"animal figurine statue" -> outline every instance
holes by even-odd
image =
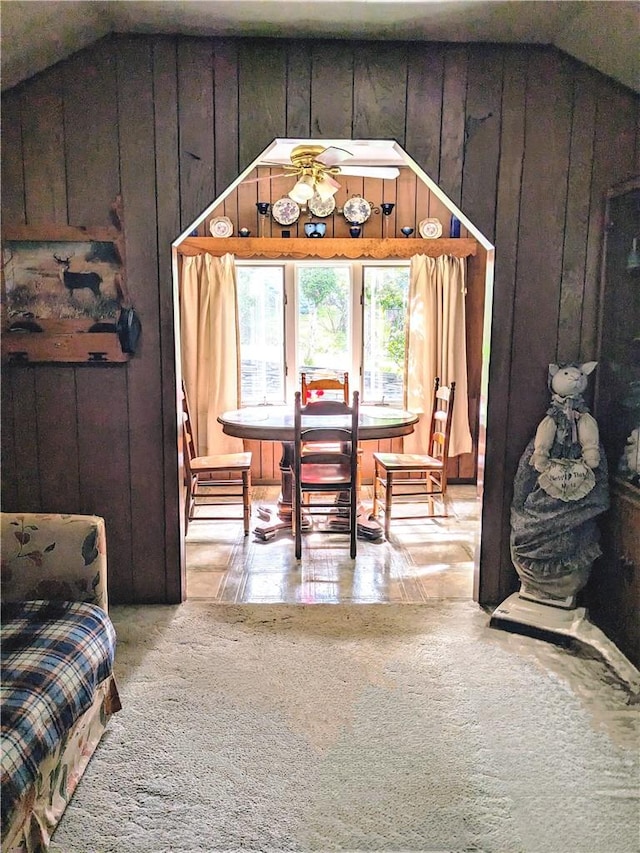
[[[587,582],[593,562],[601,554],[596,517],[609,508],[607,460],[600,442],[597,422],[589,412],[583,396],[597,362],[549,364],[548,383],[551,393],[551,404],[522,456],[516,473],[511,511],[511,557],[521,582],[520,597],[567,609],[576,608],[577,594]]]
[[[588,377],[596,367],[597,362],[586,362],[582,364],[549,365],[549,384],[552,395],[551,405],[537,429],[534,441],[534,450],[530,463],[541,475],[539,479],[540,486],[552,496],[565,500],[578,500],[592,489],[595,483],[593,472],[600,464],[599,432],[597,422],[590,413],[584,401],[583,394],[587,387]]]

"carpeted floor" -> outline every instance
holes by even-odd
[[[489,628],[487,614],[470,602],[441,602],[423,605],[221,605],[193,602],[177,607],[115,607],[112,612],[119,639],[116,669],[124,710],[115,716],[53,838],[54,853],[215,853],[219,851],[409,851],[462,853],[635,853],[640,850],[638,704],[603,665],[541,641]]]

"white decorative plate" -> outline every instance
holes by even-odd
[[[324,200],[322,200],[316,193],[308,202],[308,208],[316,217],[325,217],[330,215],[335,209],[335,199],[333,195]]]
[[[298,204],[288,197],[283,197],[273,203],[271,211],[273,219],[279,224],[284,226],[293,224],[297,221],[300,215],[300,208]]]
[[[424,238],[439,238],[442,234],[442,224],[438,218],[428,218],[421,221],[418,226],[420,235]]]
[[[343,207],[343,214],[346,220],[351,223],[357,225],[364,223],[371,216],[371,204],[360,196],[354,196],[347,201]]]
[[[233,235],[233,224],[229,218],[225,216],[217,217],[211,220],[209,227],[210,232],[214,237],[225,238],[229,237]]]

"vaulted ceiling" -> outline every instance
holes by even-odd
[[[0,54],[3,90],[13,86],[111,32],[183,34],[198,35],[417,40],[467,42],[505,42],[551,44],[631,88],[640,92],[640,2],[600,2],[539,0],[501,0],[492,3],[479,0],[324,0],[315,3],[304,0],[113,0],[1,0],[2,50]]]

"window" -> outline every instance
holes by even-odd
[[[403,404],[407,304],[409,277],[409,263],[314,261],[267,262],[237,261],[237,272],[241,357],[241,392],[243,405],[280,404],[291,400],[299,385],[299,372],[304,369],[326,369],[349,370],[351,390],[360,389],[362,402],[385,402],[397,405]]]
[[[285,398],[284,300],[283,270],[281,266],[256,266],[244,265],[237,268],[237,285],[241,364],[241,397],[243,405],[282,402]]]
[[[404,400],[404,384],[406,349],[406,330],[409,281],[409,266],[367,266],[363,268],[363,373],[362,394],[364,400],[372,402],[388,402],[400,405]]]
[[[298,371],[325,368],[343,370],[351,365],[351,342],[352,320],[351,302],[352,284],[350,265],[325,265],[310,264],[296,265],[297,291],[297,308],[296,363]]]

